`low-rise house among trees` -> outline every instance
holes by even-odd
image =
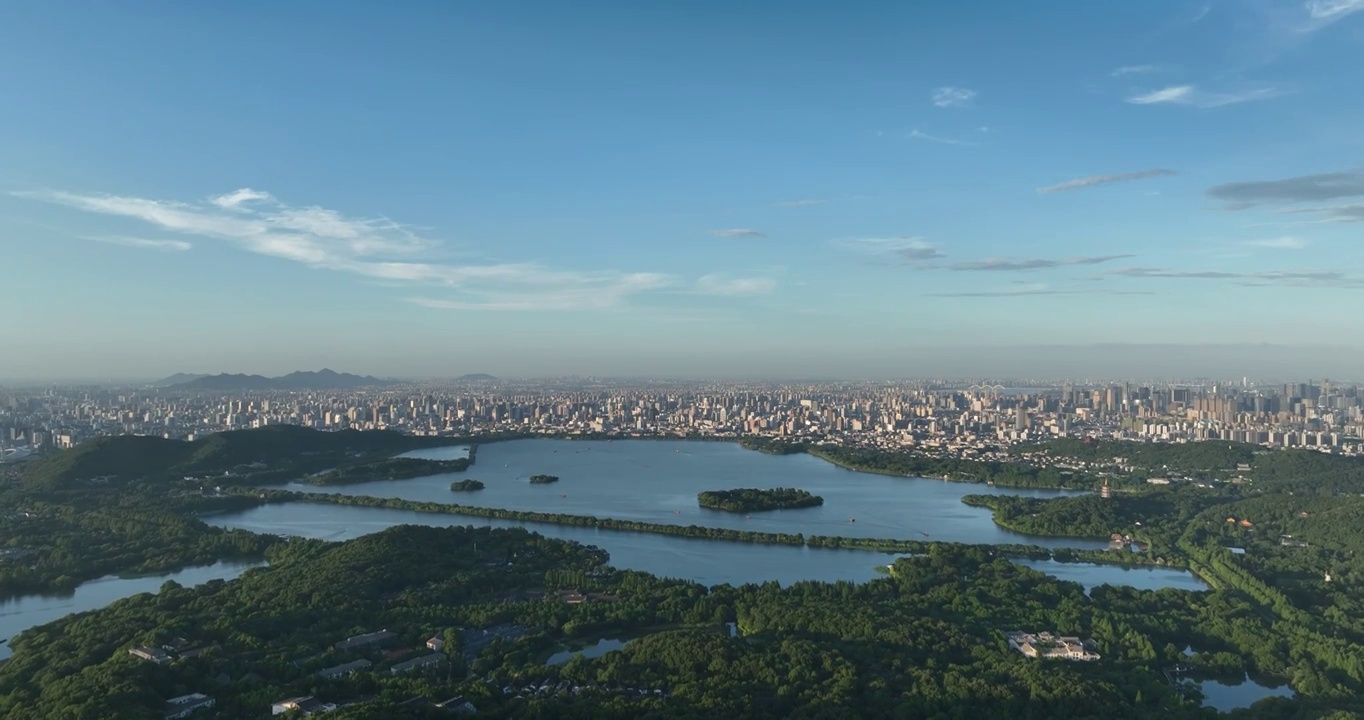
[[[159,647],[148,646],[129,648],[129,654],[144,660],[158,664],[165,664],[171,662],[172,658],[168,653]]]
[[[1093,651],[1093,641],[1082,641],[1079,637],[1057,636],[1050,632],[1044,632],[1033,634],[1020,631],[1005,632],[1010,647],[1028,657],[1035,658],[1078,660],[1083,661],[1092,661],[1100,659],[1099,655]]]
[[[380,631],[354,636],[334,644],[333,649],[344,652],[352,652],[363,651],[373,648],[386,646],[396,640],[397,636],[394,632],[385,629]]]
[[[443,653],[433,653],[428,655],[423,656],[395,664],[390,669],[390,673],[394,675],[402,674],[416,671],[432,669],[444,663],[445,657]]]
[[[361,659],[324,669],[318,672],[318,676],[328,680],[332,680],[348,676],[362,670],[368,669],[372,664],[369,660]]]
[[[337,706],[331,703],[324,703],[311,696],[305,696],[282,700],[272,704],[272,715],[280,715],[287,712],[297,712],[298,716],[305,717],[326,713],[336,710]]]
[[[213,707],[217,704],[215,699],[202,693],[193,693],[169,699],[165,703],[163,715],[165,720],[179,720],[188,716],[199,710]]]
[[[434,707],[460,713],[473,713],[477,712],[477,708],[466,697],[462,695],[442,702],[434,703]]]

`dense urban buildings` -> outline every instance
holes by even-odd
[[[930,382],[724,383],[644,381],[548,380],[399,385],[372,389],[281,391],[188,392],[148,387],[58,386],[0,391],[0,450],[10,462],[105,435],[142,434],[189,440],[216,432],[282,423],[324,430],[390,429],[412,434],[457,436],[504,433],[630,436],[779,437],[832,440],[847,444],[910,448],[940,454],[969,455],[1007,448],[1017,443],[1061,436],[1176,442],[1217,439],[1276,447],[1305,447],[1338,454],[1364,453],[1364,394],[1359,385],[1320,381],[1253,386],[1249,383],[1062,383],[1054,385]]]

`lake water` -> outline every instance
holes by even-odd
[[[166,580],[173,580],[185,586],[194,586],[216,579],[234,579],[248,569],[259,566],[263,563],[221,561],[211,565],[186,568],[175,572],[158,575],[127,578],[109,576],[86,582],[78,586],[72,594],[63,596],[31,595],[0,601],[0,638],[9,639],[29,628],[55,621],[67,615],[102,608],[117,600],[144,592],[157,592]],[[0,646],[0,659],[8,658],[12,653],[8,642]]]
[[[602,639],[594,644],[577,650],[566,650],[555,653],[548,658],[545,665],[557,665],[565,663],[577,656],[589,658],[596,658],[609,652],[622,649],[627,641],[612,639]]]
[[[1053,560],[1040,560],[1018,559],[1017,563],[1043,572],[1062,580],[1078,582],[1085,586],[1086,593],[1101,584],[1129,586],[1144,590],[1154,590],[1169,588],[1193,591],[1209,590],[1208,586],[1187,570],[1158,567],[1129,567],[1088,563],[1064,563]]]
[[[1236,684],[1228,684],[1215,680],[1205,680],[1196,682],[1204,696],[1204,706],[1213,708],[1221,712],[1226,712],[1236,709],[1245,708],[1262,699],[1269,697],[1282,697],[1289,698],[1294,696],[1294,691],[1287,685],[1272,687],[1258,683],[1247,675],[1243,682]]]
[[[662,576],[691,580],[708,585],[776,581],[784,585],[806,580],[863,582],[878,576],[874,568],[892,562],[896,555],[868,551],[755,544],[505,520],[426,513],[396,509],[304,503],[285,503],[260,506],[243,512],[219,514],[203,518],[205,522],[220,527],[329,540],[347,540],[404,523],[440,527],[455,525],[502,528],[523,527],[545,536],[601,547],[610,554],[610,564],[618,568],[643,571]]]
[[[294,483],[290,489],[546,512],[553,512],[675,524],[815,535],[912,539],[988,544],[1017,543],[1081,549],[1105,549],[1107,541],[1026,536],[996,527],[989,509],[964,506],[960,497],[969,494],[1006,494],[1048,498],[1071,494],[1065,491],[1016,489],[915,478],[903,478],[848,471],[809,455],[774,456],[747,450],[734,443],[636,440],[614,442],[531,439],[480,445],[475,463],[468,471],[416,479],[381,481],[327,488]],[[824,497],[824,506],[744,515],[698,508],[696,496],[700,491],[738,487],[796,487]],[[409,452],[405,456],[438,459],[462,457],[466,448],[448,447]],[[479,479],[487,488],[473,492],[451,492],[450,482],[466,478]],[[532,486],[527,479],[534,474],[558,475],[561,482]]]
[[[468,458],[471,446],[463,445],[453,445],[422,449],[401,453],[396,457],[436,460],[451,460]]]
[[[749,451],[731,443],[644,441],[603,442],[536,439],[481,445],[476,465],[468,472],[413,479],[367,483],[323,489],[328,492],[449,503],[772,532],[936,540],[975,543],[1027,543],[1054,547],[1105,548],[1103,540],[1035,538],[995,527],[989,510],[962,505],[959,498],[968,493],[1011,493],[1007,489],[913,478],[899,478],[847,471],[808,455],[775,456]],[[350,539],[403,523],[433,526],[524,527],[545,536],[599,546],[610,553],[612,566],[714,585],[774,581],[785,585],[803,580],[861,582],[877,577],[876,568],[892,562],[895,556],[879,552],[755,544],[380,508],[287,502],[204,518],[219,527],[330,540]],[[1203,590],[1207,588],[1187,571],[1047,561],[1020,561],[1025,565],[1090,588],[1101,584]],[[744,515],[699,509],[694,495],[704,489],[782,486],[803,488],[826,498],[822,507]],[[406,453],[430,459],[464,457],[467,447],[445,447]],[[453,479],[482,479],[486,490],[457,493],[448,490]],[[532,486],[527,478],[535,473],[558,474],[560,483]],[[1024,490],[1017,493],[1045,498],[1066,494],[1058,491]],[[318,491],[316,487],[299,484],[297,490]]]

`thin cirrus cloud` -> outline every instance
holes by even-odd
[[[179,252],[187,251],[193,248],[192,243],[183,240],[169,239],[159,239],[123,236],[94,236],[87,239],[107,244],[144,249]]]
[[[1276,95],[1275,88],[1262,88],[1233,92],[1211,92],[1200,90],[1194,84],[1168,87],[1129,97],[1125,101],[1131,104],[1142,105],[1166,104],[1190,106],[1205,109],[1221,107],[1250,101],[1270,99]]]
[[[769,278],[753,277],[731,277],[721,273],[712,273],[699,278],[695,287],[695,292],[700,294],[730,297],[744,297],[770,294],[776,287],[775,281]]]
[[[1307,0],[1305,7],[1308,13],[1309,19],[1307,24],[1303,29],[1307,31],[1317,30],[1357,12],[1364,11],[1364,0]]]
[[[1277,286],[1364,289],[1364,278],[1354,277],[1338,271],[1256,271],[1182,270],[1166,268],[1130,267],[1111,271],[1109,275],[1131,278],[1150,279],[1172,279],[1227,280],[1239,285],[1259,287]]]
[[[765,238],[766,234],[758,230],[747,228],[733,228],[729,229],[719,229],[710,231],[711,234],[717,237],[728,238]]]
[[[244,204],[254,202],[273,202],[274,198],[268,193],[248,188],[242,188],[230,193],[215,197],[210,200],[212,204],[225,209],[234,209]]]
[[[933,293],[927,295],[931,297],[958,298],[1008,298],[1028,296],[1085,295],[1155,295],[1149,291],[1137,291],[1102,289],[1075,289],[1053,288],[1046,285],[1039,284],[1026,287],[989,291],[968,291]]]
[[[511,289],[482,290],[472,299],[455,299],[424,296],[404,298],[407,302],[432,309],[476,311],[527,312],[583,310],[608,310],[620,307],[633,295],[672,286],[673,282],[668,276],[649,273],[633,273],[612,281],[583,279],[536,291],[522,292]]]
[[[930,97],[933,105],[940,108],[961,107],[971,104],[977,96],[977,92],[971,89],[948,86],[934,88]]]
[[[1325,216],[1319,222],[1359,222],[1364,221],[1364,204],[1356,204],[1352,205],[1341,205],[1333,206],[1296,209],[1292,212],[1315,213]]]
[[[1283,236],[1282,237],[1262,239],[1250,241],[1245,244],[1255,247],[1270,249],[1297,250],[1306,248],[1309,244],[1307,240],[1294,236]]]
[[[457,264],[417,260],[419,255],[438,249],[439,245],[386,218],[353,218],[327,208],[290,206],[261,191],[244,189],[199,202],[167,201],[135,197],[52,192],[15,194],[93,213],[136,220],[175,234],[224,242],[249,252],[296,263],[314,269],[340,272],[392,283],[442,288],[450,297],[417,299],[427,307],[469,310],[589,309],[611,308],[637,295],[673,286],[676,280],[662,273],[603,271],[585,272],[552,268],[535,263]]]
[[[1109,73],[1112,77],[1118,77],[1135,74],[1142,74],[1154,72],[1158,70],[1157,66],[1150,64],[1142,64],[1138,65],[1129,65],[1116,68]]]
[[[908,135],[909,138],[941,144],[960,146],[974,146],[978,143],[963,140],[943,137],[932,135],[914,128]]]
[[[927,241],[922,236],[902,236],[883,238],[858,238],[835,241],[836,245],[864,254],[879,256],[893,256],[905,263],[918,266],[922,266],[935,260],[945,258],[946,254],[936,245]]]
[[[1086,177],[1075,179],[1053,185],[1036,188],[1038,193],[1045,194],[1068,191],[1117,183],[1157,177],[1176,175],[1175,171],[1167,169],[1151,169],[1139,171],[1119,173]]]
[[[1021,259],[999,258],[988,258],[984,260],[958,263],[948,266],[947,269],[960,272],[1020,272],[1074,266],[1089,266],[1110,262],[1114,260],[1133,257],[1129,254],[1100,256],[1088,256],[1056,259],[1036,258]]]
[[[1266,204],[1289,204],[1325,201],[1364,196],[1364,172],[1353,171],[1328,173],[1300,176],[1278,180],[1224,183],[1209,188],[1206,193],[1210,198],[1224,202],[1228,210],[1239,210]],[[1340,208],[1320,208],[1323,213]]]

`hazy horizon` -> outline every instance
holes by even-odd
[[[217,361],[181,366],[143,365],[148,369],[98,372],[55,372],[0,376],[0,384],[39,384],[47,382],[152,382],[177,374],[242,374],[275,377],[298,371],[323,370],[401,380],[449,380],[463,375],[485,373],[504,379],[548,379],[590,377],[626,380],[635,379],[769,381],[802,380],[877,380],[1002,378],[1079,381],[1124,378],[1157,379],[1200,378],[1261,381],[1302,381],[1327,378],[1337,381],[1363,381],[1357,360],[1359,348],[1344,346],[1206,345],[1200,346],[1103,344],[1099,345],[937,347],[906,351],[899,363],[894,358],[829,360],[825,365],[812,360],[783,364],[770,359],[747,363],[727,362],[708,371],[684,362],[669,362],[662,358],[649,365],[651,373],[619,368],[609,370],[571,358],[495,364],[472,361],[443,365],[430,361],[406,360],[407,366],[375,359],[372,364],[335,362],[325,359],[297,366],[249,361],[228,367]]]

